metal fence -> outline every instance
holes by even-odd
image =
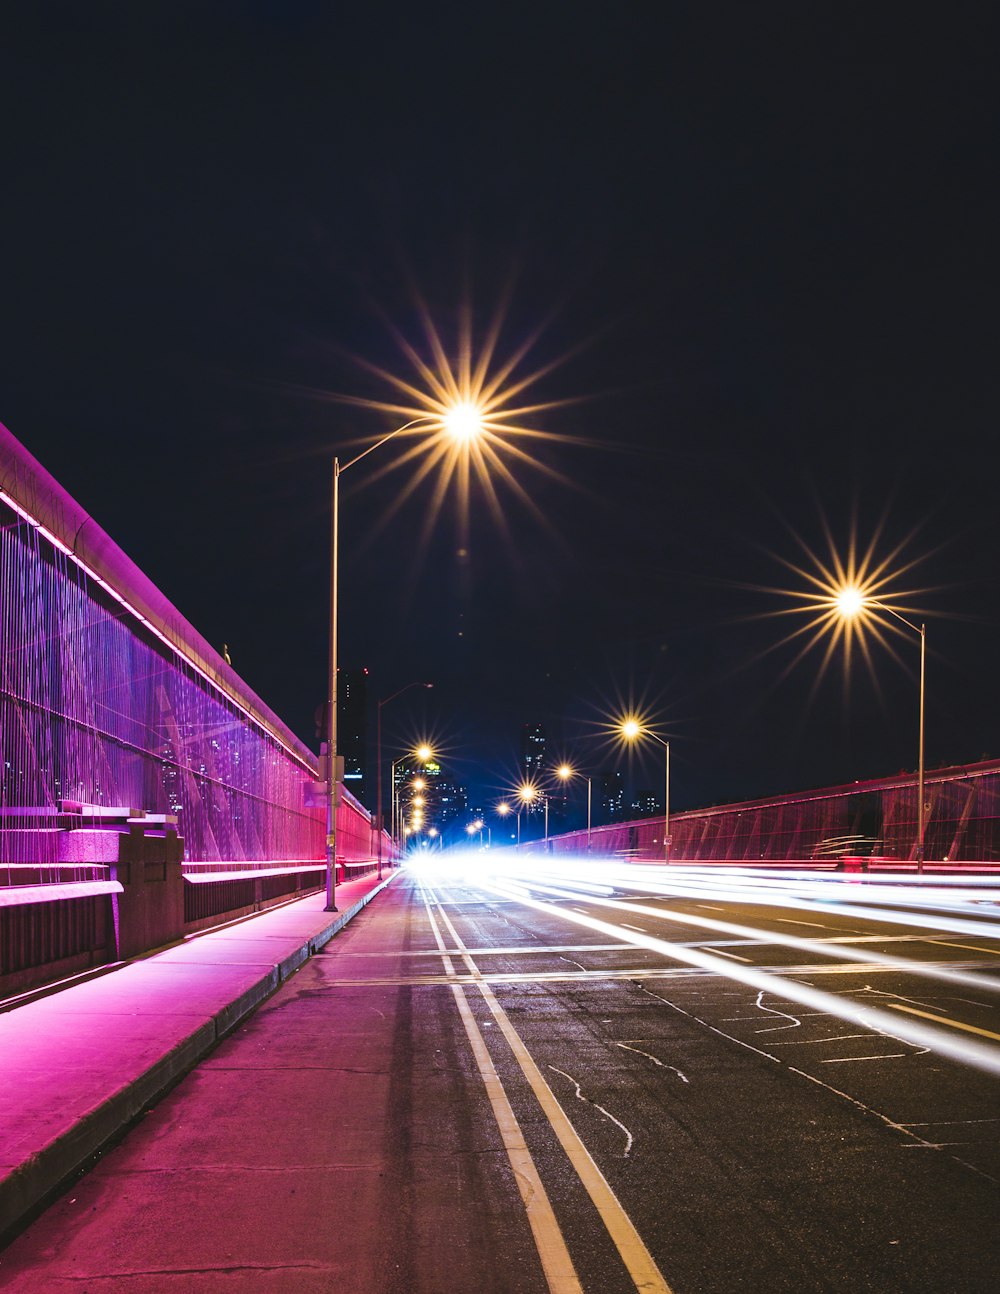
[[[836,862],[848,855],[900,864],[915,863],[917,831],[917,779],[912,773],[801,793],[676,813],[670,817],[670,860],[676,862]],[[973,862],[1000,863],[1000,760],[930,771],[925,777],[926,860],[941,863]],[[664,819],[655,817],[594,827],[590,837],[591,851],[653,861],[664,859]],[[575,831],[549,841],[553,853],[587,850],[587,831]]]
[[[110,915],[131,883],[123,860],[143,837],[146,880],[167,872],[167,855],[183,841],[184,921],[201,923],[226,911],[264,905],[323,884],[326,825],[325,796],[317,795],[318,761],[41,465],[0,425],[0,978],[39,963],[102,957],[121,935]],[[374,861],[377,844],[369,812],[345,790],[337,810],[338,857],[343,873],[355,875]],[[225,871],[207,882],[205,868]],[[391,859],[391,841],[383,841],[383,855]]]

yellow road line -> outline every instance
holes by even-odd
[[[958,948],[993,955],[1000,956],[1000,950],[996,949],[984,948],[940,940],[933,939],[928,941],[938,946],[944,946]],[[988,938],[993,936],[982,936]]]
[[[461,985],[453,983],[452,991],[498,1126],[526,1212],[546,1280],[551,1294],[584,1294],[549,1199],[499,1077],[496,1072],[484,1040]],[[425,892],[423,896],[428,918],[440,950],[446,948]],[[445,954],[444,959],[447,970],[453,972],[452,960]]]
[[[905,1005],[893,1003],[886,1004],[893,1009],[915,1015],[923,1018],[1000,1042],[1000,1034],[952,1019],[927,1012]]]
[[[583,1143],[488,984],[481,979],[471,958],[463,952],[463,959],[471,973],[476,975],[479,989],[510,1047],[558,1139],[601,1217],[638,1291],[644,1294],[671,1294],[670,1288],[623,1207]],[[445,910],[439,908],[440,916],[458,948],[465,948]]]

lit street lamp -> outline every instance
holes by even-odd
[[[838,592],[835,599],[836,609],[843,620],[851,621],[863,616],[870,607],[892,616],[918,636],[920,644],[918,743],[918,792],[916,845],[915,849],[918,875],[923,873],[926,829],[924,795],[925,770],[924,747],[925,721],[925,689],[926,627],[924,623],[916,625],[892,607],[875,599],[868,597],[857,587],[847,585]]]
[[[587,785],[587,852],[591,851],[591,818],[592,796],[592,779],[590,775],[580,774],[585,777]],[[562,764],[556,771],[557,775],[564,783],[577,775],[577,771],[567,764]]]
[[[669,864],[670,854],[670,743],[642,724],[634,717],[628,716],[621,721],[618,728],[620,736],[627,742],[633,742],[648,736],[665,748],[665,798],[664,821],[664,862]]]
[[[531,805],[536,799],[538,795],[538,790],[532,783],[524,782],[517,789],[517,794],[522,806],[525,810],[529,810]],[[520,846],[520,833],[521,809],[519,808],[517,814],[517,826],[518,838],[517,842]]]
[[[418,425],[436,426],[455,441],[464,445],[474,440],[482,431],[482,413],[477,404],[467,401],[455,401],[442,413],[425,415],[406,422],[342,465],[338,456],[333,458],[332,471],[330,604],[327,771],[326,910],[335,912],[336,820],[338,773],[337,741],[338,599],[339,561],[339,479],[342,474],[401,433]]]
[[[377,701],[377,778],[376,813],[378,836],[377,858],[378,862],[377,876],[380,881],[382,877],[382,835],[383,813],[382,762],[382,743],[381,734],[382,710],[383,706],[389,703],[407,691],[415,687],[432,688],[434,683],[417,681],[407,684],[388,697]]]
[[[419,763],[427,764],[433,759],[434,753],[428,745],[424,744],[393,761],[390,767],[392,836],[398,841],[400,837],[403,815],[403,807],[397,784],[396,767],[406,759],[416,759]],[[410,782],[410,786],[413,791],[422,792],[426,786],[425,778],[417,777]],[[411,805],[418,809],[422,808],[425,801],[422,795],[411,796]]]
[[[501,819],[505,819],[512,811],[511,806],[507,801],[502,801],[497,804],[495,812]]]

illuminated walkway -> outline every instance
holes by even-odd
[[[123,1131],[137,1114],[215,1046],[217,1042],[361,909],[380,887],[374,876],[337,887],[338,914],[325,913],[323,895],[316,895],[200,935],[127,966],[0,1014],[0,1236],[113,1136]]]

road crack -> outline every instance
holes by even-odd
[[[584,1095],[578,1082],[569,1074],[549,1064],[549,1069],[565,1078],[574,1085],[576,1097],[582,1102],[591,1106],[597,1110],[613,1123],[625,1134],[626,1143],[622,1158],[628,1158],[633,1144],[633,1136],[628,1128],[604,1107]]]

